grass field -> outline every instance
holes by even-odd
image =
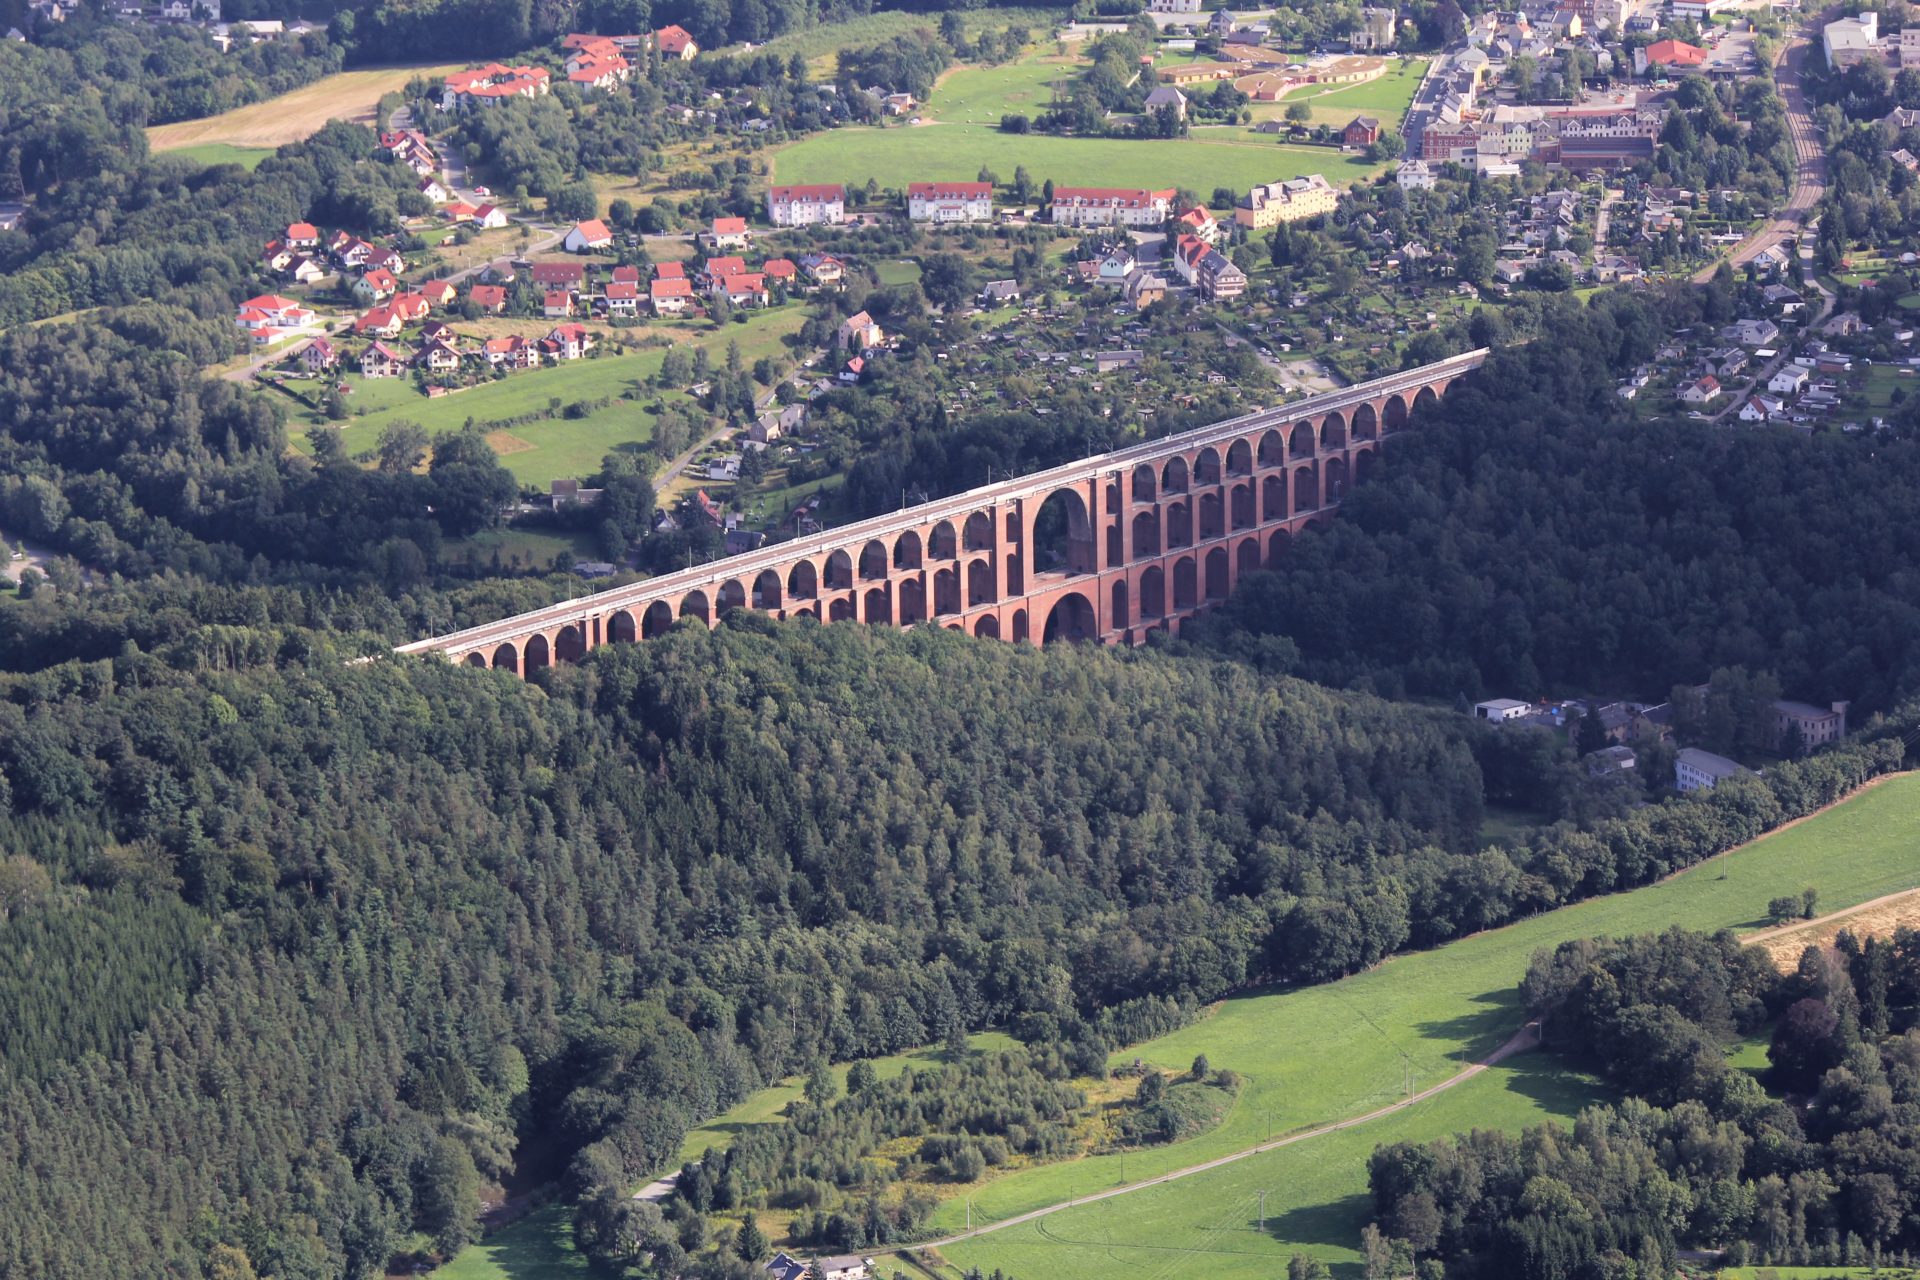
[[[816,65],[816,70],[832,71],[834,55],[840,50],[875,45],[916,30],[938,31],[940,15],[890,11],[870,14],[837,23],[818,25],[777,37],[755,48],[755,53],[767,52],[790,58],[795,52]],[[1040,8],[995,8],[960,13],[969,34],[1018,26],[1028,26],[1036,37],[1044,38],[1064,15],[1063,10]]]
[[[415,76],[437,77],[459,69],[459,64],[414,65],[344,71],[277,97],[209,117],[150,127],[147,132],[152,151],[164,152],[221,143],[233,148],[270,150],[313,134],[333,118],[371,125],[379,98],[400,89]]]
[[[992,67],[961,67],[942,76],[921,114],[949,123],[970,123],[996,125],[1003,114],[1035,114],[1045,109],[1053,99],[1056,83],[1066,95],[1085,64],[1081,59],[1051,57],[1026,57],[1016,62]]]
[[[1866,1280],[1871,1277],[1875,1280],[1920,1280],[1920,1270],[1899,1266],[1865,1267],[1829,1267],[1751,1266],[1721,1269],[1717,1274],[1720,1280]]]
[[[597,1280],[612,1274],[593,1265],[573,1247],[571,1216],[565,1205],[556,1203],[542,1208],[480,1242],[469,1246],[433,1274],[443,1280]]]
[[[1247,1078],[1235,1110],[1218,1129],[1182,1144],[1120,1157],[1104,1156],[1023,1171],[974,1190],[973,1221],[997,1219],[1249,1147],[1265,1139],[1373,1109],[1444,1078],[1498,1046],[1521,1025],[1515,987],[1534,951],[1575,937],[1648,931],[1674,924],[1700,929],[1761,927],[1768,898],[1812,883],[1830,910],[1920,884],[1920,868],[1909,854],[1920,833],[1920,773],[1891,780],[1829,812],[1665,883],[1592,901],[1391,962],[1335,984],[1230,1000],[1199,1024],[1116,1055],[1116,1063],[1138,1056],[1164,1067],[1185,1067],[1199,1053]],[[1069,1271],[1042,1230],[1097,1239],[1136,1263],[1189,1247],[1213,1230],[1247,1178],[1270,1177],[1269,1211],[1294,1224],[1252,1246],[1266,1275],[1296,1246],[1330,1250],[1323,1256],[1352,1260],[1355,1197],[1364,1187],[1364,1155],[1374,1144],[1400,1136],[1435,1137],[1467,1124],[1524,1120],[1527,1109],[1512,1093],[1538,1100],[1578,1097],[1586,1086],[1561,1080],[1545,1057],[1528,1055],[1390,1119],[1118,1199],[1108,1209],[1080,1208],[948,1250],[955,1263],[1037,1275]],[[936,1227],[955,1230],[965,1221],[965,1206],[949,1201],[935,1214]],[[1337,1221],[1343,1234],[1326,1240],[1327,1221]],[[1540,1113],[1567,1114],[1556,1102]]]
[[[261,147],[241,147],[222,142],[197,144],[171,149],[167,153],[177,158],[191,160],[209,167],[225,164],[239,164],[250,171],[258,167],[263,160],[273,154],[273,148]]]

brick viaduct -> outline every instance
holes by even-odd
[[[1447,360],[797,539],[404,646],[401,654],[439,653],[450,660],[523,674],[611,642],[651,638],[685,618],[711,625],[728,610],[750,607],[784,618],[807,616],[905,627],[931,623],[979,636],[1037,644],[1053,638],[1139,644],[1151,629],[1173,627],[1229,594],[1239,577],[1284,558],[1293,536],[1331,516],[1347,488],[1365,480],[1383,444],[1487,356],[1479,349]]]

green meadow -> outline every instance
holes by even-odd
[[[216,142],[197,144],[176,149],[164,154],[196,162],[207,167],[225,164],[238,164],[250,171],[257,168],[266,158],[274,154],[274,148],[248,147]]]

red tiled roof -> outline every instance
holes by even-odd
[[[310,240],[318,240],[318,229],[310,223],[299,222],[290,225],[287,229],[287,240],[301,239]]]
[[[691,283],[683,278],[661,278],[652,282],[650,288],[651,297],[658,298],[692,297]]]
[[[747,233],[747,224],[745,219],[740,217],[728,217],[724,218],[715,218],[712,223],[712,234],[717,235],[738,235]]]
[[[611,234],[605,223],[597,218],[577,223],[574,231],[579,233],[588,244],[611,242]]]
[[[475,304],[485,307],[501,306],[506,301],[507,291],[503,286],[494,285],[476,284],[470,290],[469,296]]]
[[[786,279],[793,278],[796,274],[796,266],[791,260],[784,258],[768,259],[763,265],[762,270],[765,275],[774,279]]]
[[[929,199],[970,199],[992,196],[992,184],[987,182],[918,182],[909,184],[909,195]]]
[[[1175,193],[1172,189],[1153,191],[1136,189],[1055,187],[1054,204],[1073,202],[1097,204],[1114,204],[1129,207],[1142,207],[1152,204],[1156,200],[1169,200]]]
[[[655,276],[659,279],[686,279],[686,274],[684,264],[675,262],[657,264]]]
[[[744,260],[737,256],[729,256],[708,259],[705,269],[710,276],[723,277],[743,274],[746,270]]]
[[[1647,48],[1647,59],[1649,63],[1662,66],[1670,65],[1692,66],[1701,65],[1707,56],[1703,49],[1681,41],[1666,39],[1655,43]]]
[[[634,300],[638,298],[639,294],[638,284],[633,282],[615,282],[607,285],[603,295],[610,300]]]
[[[813,201],[844,200],[845,194],[844,186],[840,184],[805,184],[772,187],[769,192],[770,198],[776,202],[789,201]]]
[[[689,32],[677,25],[670,25],[655,32],[655,44],[662,52],[679,54],[690,44],[694,43],[693,38]]]

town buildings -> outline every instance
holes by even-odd
[[[845,188],[838,184],[771,186],[767,196],[769,220],[777,226],[839,225],[845,221]]]
[[[1248,195],[1235,203],[1235,224],[1249,230],[1263,230],[1279,224],[1332,213],[1338,202],[1338,192],[1322,175],[1314,174],[1252,188]]]
[[[1152,191],[1141,189],[1056,187],[1051,208],[1052,221],[1058,225],[1082,227],[1157,227],[1165,221],[1175,194],[1173,189]]]
[[[916,182],[908,186],[908,215],[910,220],[943,223],[981,222],[990,221],[993,215],[993,184],[986,182]]]

